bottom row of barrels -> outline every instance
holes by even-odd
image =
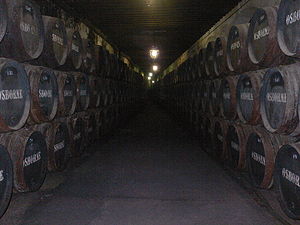
[[[269,132],[262,126],[253,127],[236,122],[232,122],[217,118],[196,116],[191,119],[194,130],[201,138],[203,149],[214,158],[231,167],[238,170],[247,171],[250,179],[254,186],[258,188],[267,189],[274,188],[278,197],[282,210],[291,218],[296,219],[300,219],[300,144],[296,138],[288,136],[274,134]]]
[[[23,128],[23,129],[10,133],[5,133],[0,135],[0,217],[4,214],[9,204],[13,189],[18,192],[32,192],[38,190],[43,183],[48,171],[61,171],[65,169],[70,158],[82,155],[89,145],[93,143],[98,138],[108,133],[113,128],[123,119],[133,114],[136,107],[132,104],[119,104],[110,106],[101,110],[93,110],[85,112],[80,112],[68,118],[60,118],[52,122]]]

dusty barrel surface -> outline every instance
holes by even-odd
[[[95,47],[94,42],[88,39],[84,39],[82,40],[83,44],[83,50],[84,54],[83,61],[83,68],[84,72],[89,73],[94,73],[96,70],[96,63],[98,63],[99,62],[95,62]]]
[[[7,32],[5,36],[1,45],[1,55],[6,57],[13,58],[20,61],[25,61],[32,60],[38,58],[41,54],[43,50],[44,44],[44,30],[42,18],[39,7],[34,1],[28,0],[11,0],[7,1],[8,17]]]
[[[260,71],[249,72],[241,75],[238,80],[237,87],[237,113],[240,120],[244,123],[252,125],[256,125],[261,122],[260,107],[260,92],[262,81],[263,76],[266,71],[264,70],[258,70]]]
[[[69,28],[66,29],[67,39],[67,44],[68,50],[66,62],[62,67],[63,68],[70,70],[78,70],[82,67],[84,51],[83,53],[83,45],[81,36],[79,32],[79,31]]]
[[[13,133],[3,134],[0,137],[0,143],[6,147],[11,157],[13,163],[14,177],[14,188],[19,192],[26,192],[37,191],[43,183],[47,172],[47,145],[44,137],[41,132],[35,130],[30,128],[24,128]]]
[[[250,176],[252,182],[256,187],[263,188],[270,188],[273,183],[273,176],[275,157],[277,152],[281,145],[282,145],[288,141],[288,138],[279,135],[275,135],[270,133],[263,128],[259,127],[255,127],[249,136],[246,147],[247,155],[247,162],[248,172]]]
[[[83,154],[85,150],[85,133],[86,135],[85,125],[84,118],[83,120],[84,115],[78,113],[68,118],[67,121],[68,128],[70,136],[70,151],[72,156],[75,157],[79,156]]]
[[[286,55],[300,58],[300,36],[299,32],[300,26],[299,12],[300,8],[300,1],[298,0],[282,0],[279,7],[278,13],[277,24],[277,28],[278,42],[281,49]]]
[[[230,71],[235,72],[243,72],[248,71],[253,68],[253,66],[248,56],[247,41],[247,37],[249,24],[239,24],[231,27],[228,37],[226,52],[227,56],[227,64]]]
[[[207,44],[205,54],[205,67],[206,73],[208,77],[213,78],[216,74],[215,75],[214,58],[214,41],[213,43],[212,41]]]
[[[226,121],[217,119],[213,125],[213,129],[212,127],[213,133],[212,138],[213,144],[213,148],[214,152],[213,154],[216,159],[220,160],[224,160],[226,157],[226,150],[227,148],[226,141],[228,126],[228,122]]]
[[[25,124],[29,114],[31,97],[30,96],[30,87],[26,72],[23,66],[15,61],[3,58],[0,58],[0,66],[1,70],[0,74],[1,78],[0,87],[0,109],[1,107],[0,116],[0,131],[6,131],[17,130],[21,128]]]
[[[255,64],[267,67],[272,66],[276,66],[283,63],[287,62],[287,58],[282,52],[277,41],[277,30],[276,32],[277,24],[276,25],[277,17],[277,7],[266,7],[257,9],[252,18],[250,22],[247,43],[248,41],[248,51],[250,60]]]
[[[221,80],[217,79],[210,81],[209,92],[209,110],[211,114],[211,115],[216,116],[219,114],[220,106],[220,90]]]
[[[277,154],[276,158],[274,175],[276,187],[278,192],[278,197],[281,207],[286,214],[290,217],[294,219],[300,219],[300,203],[299,199],[300,191],[300,185],[299,181],[300,173],[300,146],[299,142],[294,144],[288,144],[281,147]]]
[[[48,170],[51,171],[61,171],[65,169],[67,165],[70,155],[70,136],[67,124],[64,122],[57,121],[50,124],[49,124],[48,128],[45,133],[47,143],[48,147]]]
[[[52,68],[56,68],[65,64],[66,62],[67,57],[68,53],[68,41],[67,37],[66,30],[64,23],[58,18],[46,16],[43,16],[43,20],[45,33],[45,42],[44,49],[41,55],[38,60],[39,65],[43,65]]]
[[[299,85],[299,64],[292,64],[294,65],[282,66],[277,68],[269,69],[264,76],[262,88],[261,87],[260,106],[261,116],[266,129],[273,133],[289,134],[294,131],[298,123],[298,107]]]
[[[11,159],[9,153],[8,153],[6,148],[2,145],[0,145],[0,217],[5,213],[6,209],[7,209],[11,199],[13,184],[13,167]]]
[[[90,93],[89,78],[86,74],[82,73],[74,73],[77,89],[77,102],[76,111],[85,111],[89,107],[90,101]]]
[[[109,53],[104,47],[100,46],[95,46],[96,55],[97,55],[96,59],[97,59],[96,65],[98,65],[98,67],[97,71],[99,72],[99,76],[102,77],[106,77],[110,72],[110,66],[108,57]]]
[[[215,73],[217,76],[228,75],[229,71],[230,72],[227,66],[227,55],[226,53],[227,41],[225,37],[219,37],[215,40],[214,45],[213,51],[214,69]]]
[[[237,100],[236,99],[236,91],[237,79],[236,75],[231,77],[227,77],[222,80],[220,88],[220,113],[222,117],[228,119],[233,120],[235,119],[237,114],[236,109]]]
[[[58,108],[58,88],[56,75],[53,70],[44,67],[34,66],[28,64],[24,64],[25,69],[27,73],[30,83],[31,99],[31,103],[30,116],[28,122],[29,124],[46,122],[52,120],[56,115]]]
[[[227,152],[230,166],[231,166],[236,169],[244,169],[246,165],[246,143],[249,133],[251,130],[251,128],[247,126],[239,124],[230,124],[228,127],[226,139],[227,148]]]

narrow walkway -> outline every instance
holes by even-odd
[[[262,208],[237,184],[217,165],[204,153],[199,150],[199,142],[190,138],[188,133],[174,123],[167,114],[161,111],[154,106],[149,106],[146,111],[135,119],[125,128],[121,129],[106,143],[102,143],[97,146],[98,152],[88,158],[82,163],[63,173],[64,181],[54,190],[41,190],[39,200],[28,206],[21,224],[28,225],[162,225],[254,225],[269,225],[280,224]]]

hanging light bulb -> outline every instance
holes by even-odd
[[[154,72],[158,71],[158,66],[157,65],[153,65],[153,71],[156,71]]]
[[[159,50],[154,48],[150,50],[150,56],[152,59],[156,59],[157,58],[159,54]]]

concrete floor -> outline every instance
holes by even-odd
[[[148,106],[145,113],[141,114],[125,127],[119,130],[105,143],[97,143],[97,152],[91,156],[82,158],[80,163],[74,163],[66,172],[55,174],[50,174],[43,188],[38,193],[16,195],[10,208],[0,224],[49,225],[187,225],[268,225],[281,224],[276,220],[254,201],[250,195],[243,189],[221,168],[203,152],[199,150],[199,143],[180,127],[171,120],[167,114],[161,111],[154,106]]]

